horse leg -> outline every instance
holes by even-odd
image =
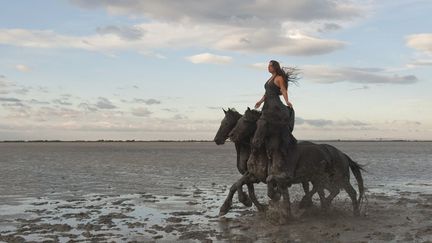
[[[311,207],[313,204],[312,200],[312,196],[316,193],[316,189],[313,188],[312,191],[309,191],[309,182],[302,182],[302,186],[305,193],[305,194],[300,202],[299,207],[300,208],[304,208]]]
[[[225,215],[231,209],[232,203],[232,199],[234,195],[234,193],[238,190],[239,186],[243,185],[245,179],[248,175],[245,174],[236,182],[231,186],[229,193],[223,204],[220,209],[219,214],[219,216]]]
[[[247,168],[247,161],[249,157],[250,152],[250,148],[242,148],[245,146],[243,146],[239,153],[240,155],[237,161],[239,161],[238,162],[237,166],[240,172],[244,175],[248,175]],[[244,205],[247,207],[251,207],[252,206],[252,202],[249,197],[243,190],[243,185],[239,185],[237,189],[238,196],[238,200]]]
[[[250,198],[256,207],[257,207],[258,211],[264,211],[266,210],[266,206],[260,203],[257,199],[255,194],[254,187],[253,183],[247,183],[248,189],[248,191]]]
[[[247,207],[251,207],[252,206],[252,202],[250,198],[243,190],[243,184],[238,184],[237,187],[238,199],[243,205]]]
[[[321,207],[323,211],[327,211],[328,207],[328,205],[325,195],[324,188],[320,186],[319,187],[318,185],[317,190],[320,200]],[[315,188],[315,185],[314,186]]]
[[[289,193],[288,188],[287,186],[282,186],[281,189],[283,197],[283,202],[282,213],[285,219],[289,218],[292,216],[291,213],[291,205]],[[279,185],[278,186],[279,188]]]
[[[267,179],[267,194],[270,199],[274,202],[276,202],[280,200],[281,194],[279,189],[277,186],[276,182],[273,178],[273,176],[269,176]]]
[[[348,182],[350,181],[346,181],[344,187],[345,190],[348,194],[352,201],[353,208],[353,212],[354,216],[358,216],[360,215],[359,204],[357,200],[357,193],[350,183]]]
[[[309,183],[307,183],[307,192],[305,189],[305,194],[300,202],[299,207],[300,208],[304,208],[311,207],[313,204],[312,199],[313,195],[317,192],[317,188],[314,186],[310,192],[309,189]],[[303,182],[303,188],[305,188],[305,182]]]
[[[326,206],[330,207],[332,201],[339,193],[340,191],[341,190],[336,187],[332,187],[330,190],[330,195],[326,198],[326,202],[328,205]]]

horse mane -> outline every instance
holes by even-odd
[[[226,110],[226,115],[229,117],[231,117],[237,120],[242,116],[239,112],[234,109],[236,108],[228,108],[227,112]]]
[[[257,121],[261,115],[261,112],[257,110],[254,110],[248,109],[245,111],[244,118],[247,120],[253,121]]]

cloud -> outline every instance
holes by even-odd
[[[177,114],[173,116],[172,119],[177,120],[183,120],[188,119],[188,117],[184,115],[180,114]]]
[[[411,126],[420,126],[422,123],[418,121],[406,120],[394,120],[390,122],[388,122],[386,123],[392,125]]]
[[[5,75],[0,75],[0,88],[7,88],[13,86],[13,83],[9,80],[7,79]]]
[[[324,119],[304,119],[300,117],[296,117],[295,121],[296,125],[307,125],[315,127],[325,127],[329,126],[342,127],[352,126],[356,127],[367,126],[370,124],[359,121],[351,120],[342,120],[336,121]]]
[[[152,99],[154,98],[148,99],[142,99],[136,98],[131,102],[136,103],[143,103],[148,105],[161,104],[161,101],[160,100]]]
[[[366,85],[363,85],[362,87],[350,89],[350,91],[363,90],[368,90],[370,87]]]
[[[146,108],[142,107],[141,107],[139,108],[132,109],[132,114],[136,116],[143,117],[147,117],[151,115],[153,113]]]
[[[338,30],[342,28],[342,26],[338,24],[332,23],[325,23],[323,26],[318,29],[318,32],[320,32],[324,33]]]
[[[312,55],[319,55],[329,53],[343,48],[346,44],[345,42],[334,40],[323,39],[306,34],[299,30],[295,31],[289,31],[292,33],[284,33],[277,29],[256,29],[254,30],[240,30],[222,38],[215,45],[215,49],[228,50],[247,53],[267,53],[283,55],[305,56]]]
[[[48,121],[54,118],[64,118],[68,119],[73,118],[77,118],[81,116],[83,114],[78,110],[67,108],[63,108],[47,107],[45,106],[40,108],[37,111],[32,114],[37,120],[42,121]]]
[[[17,64],[15,67],[15,69],[21,72],[30,72],[31,70],[29,67],[23,64]]]
[[[168,112],[178,112],[178,109],[166,108],[161,109]]]
[[[46,101],[41,101],[34,99],[32,99],[28,101],[28,103],[38,105],[46,105],[51,103]]]
[[[99,97],[99,99],[97,103],[95,105],[97,108],[102,109],[113,109],[118,108],[114,105],[113,105],[111,101],[106,98],[102,97]]]
[[[13,90],[14,93],[24,95],[30,92],[30,89],[26,87],[24,87],[17,89]]]
[[[135,26],[130,27],[126,26],[118,27],[120,26],[109,25],[111,26],[100,27],[96,29],[97,33],[104,35],[111,34],[116,35],[124,39],[129,40],[134,40],[141,39],[144,35],[145,31]]]
[[[203,63],[220,64],[226,64],[231,62],[232,60],[232,58],[228,56],[222,56],[209,53],[203,53],[201,54],[194,55],[192,56],[186,57],[186,59],[195,64]]]
[[[366,84],[412,84],[418,82],[417,76],[411,75],[401,75],[390,73],[383,69],[371,68],[360,68],[346,67],[332,68],[327,66],[313,65],[305,66],[300,68],[305,80],[310,80],[314,82],[321,83],[327,83],[348,82]]]
[[[96,106],[93,105],[88,103],[82,102],[84,103],[81,103],[77,106],[81,109],[87,112],[95,112],[99,110],[96,107]]]
[[[16,98],[6,98],[0,97],[0,102],[21,102],[21,100]]]
[[[138,16],[165,21],[177,22],[182,21],[191,21],[209,23],[215,23],[229,25],[245,25],[249,24],[262,25],[290,20],[293,21],[303,21],[307,22],[315,20],[330,19],[350,20],[363,14],[365,7],[357,5],[352,1],[312,0],[305,0],[298,2],[280,0],[268,1],[234,1],[230,0],[210,1],[198,1],[190,0],[178,1],[174,0],[168,1],[160,1],[156,0],[150,1],[133,0],[123,1],[95,0],[93,1],[81,0],[70,0],[70,2],[82,8],[93,9],[101,8],[112,14],[133,16],[138,17]]]
[[[420,59],[419,60],[415,60],[411,62],[406,66],[410,67],[421,67],[432,66],[432,59],[428,60]]]
[[[68,101],[60,99],[55,99],[51,101],[55,104],[57,104],[67,106],[69,106],[73,104],[69,102]]]
[[[232,51],[244,53],[276,54],[281,55],[317,55],[329,53],[342,48],[347,44],[343,41],[321,38],[320,34],[324,31],[336,30],[347,23],[364,15],[367,8],[349,0],[336,1],[332,0],[306,0],[299,2],[278,0],[272,1],[237,1],[225,0],[212,2],[206,1],[144,1],[134,0],[122,1],[100,0],[91,1],[77,0],[70,0],[74,5],[90,9],[104,9],[110,13],[144,18],[143,23],[129,26],[122,26],[110,25],[97,28],[95,34],[83,36],[73,36],[61,34],[48,30],[0,29],[0,43],[17,46],[41,48],[74,48],[92,51],[98,51],[110,54],[114,51],[134,50],[144,55],[160,58],[166,58],[154,50],[168,49],[191,48],[201,47],[217,51]],[[216,59],[216,62],[227,62],[227,59]]]
[[[432,33],[424,33],[420,34],[416,34],[412,35],[406,37],[406,45],[417,50],[426,52],[430,54],[432,54]]]
[[[220,106],[209,106],[206,108],[213,110],[221,110],[224,108]]]
[[[271,29],[264,28],[258,29],[247,27],[206,26],[193,24],[165,23],[145,23],[138,26],[146,31],[146,38],[134,40],[127,40],[116,35],[108,34],[101,34],[85,36],[71,36],[61,35],[49,30],[2,29],[0,29],[0,44],[5,44],[23,47],[40,48],[70,48],[104,52],[110,53],[114,51],[134,50],[140,53],[153,53],[153,49],[167,49],[195,47],[201,47],[224,51],[228,50],[245,53],[258,53],[286,55],[319,55],[335,51],[342,48],[346,45],[343,41],[322,39],[302,32],[298,30],[295,34],[284,33],[283,30],[277,28]],[[163,56],[156,55],[162,58]]]
[[[263,70],[267,69],[268,65],[268,63],[256,63],[248,65],[248,67],[255,69],[262,70]]]

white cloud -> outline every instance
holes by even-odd
[[[432,59],[428,60],[429,59],[418,59],[413,61],[406,65],[409,67],[421,67],[432,66]]]
[[[284,55],[318,55],[332,52],[342,48],[347,44],[339,40],[327,39],[320,37],[323,31],[336,30],[345,26],[354,19],[364,14],[366,8],[350,1],[316,0],[306,0],[299,2],[278,0],[272,1],[238,1],[226,0],[213,2],[205,1],[168,1],[140,1],[136,0],[118,1],[97,0],[95,1],[71,0],[72,3],[85,8],[101,8],[113,14],[124,14],[130,16],[144,16],[146,22],[129,26],[118,26],[112,25],[96,28],[96,34],[82,36],[62,35],[49,30],[0,29],[0,44],[39,48],[74,48],[95,51],[100,51],[108,55],[113,55],[112,51],[133,50],[148,56],[159,58],[166,58],[154,50],[199,47],[222,51],[226,50],[247,53],[275,54]]]
[[[349,126],[358,127],[369,126],[369,124],[364,122],[352,120],[336,120],[338,121],[323,119],[304,119],[300,117],[297,117],[295,121],[296,125],[307,125],[317,127],[345,127]]]
[[[203,63],[222,64],[226,64],[231,62],[232,60],[232,58],[228,56],[222,56],[209,53],[203,53],[201,54],[194,55],[192,56],[186,57],[186,59],[193,63],[197,64],[199,63]]]
[[[217,49],[251,53],[267,53],[283,55],[295,55],[299,56],[304,55],[319,55],[335,51],[344,47],[346,43],[336,40],[322,39],[308,35],[297,30],[295,35],[287,33],[283,33],[280,29],[264,29],[243,29],[224,37],[214,44]]]
[[[343,0],[339,1],[329,0],[311,0],[295,1],[275,0],[271,1],[263,0],[254,1],[250,0],[244,1],[223,0],[215,1],[203,1],[185,0],[181,1],[171,0],[167,1],[151,0],[144,1],[140,0],[117,1],[103,0],[95,0],[91,1],[83,0],[70,0],[71,3],[83,8],[94,9],[101,8],[112,14],[138,17],[138,16],[172,22],[189,21],[235,25],[263,25],[288,20],[309,22],[313,20],[332,19],[349,20],[363,14],[366,7],[359,5],[352,1]]]
[[[406,41],[407,46],[408,46],[417,50],[426,52],[432,54],[432,33],[424,33],[420,34],[416,34],[412,35],[406,37],[407,43]]]
[[[132,103],[143,103],[148,105],[161,104],[161,101],[160,100],[152,99],[154,98],[148,99],[144,99],[136,98],[132,100]]]
[[[151,115],[153,113],[146,108],[142,107],[139,108],[136,108],[132,110],[132,114],[136,116],[143,117],[147,117]]]
[[[98,101],[95,105],[97,108],[102,109],[111,109],[118,108],[113,104],[112,103],[112,102],[106,98],[102,97],[99,97]]]
[[[29,67],[23,64],[18,64],[15,66],[16,70],[17,70],[21,72],[30,72],[31,70]]]
[[[255,64],[250,64],[249,67],[252,68],[260,70],[264,70],[268,67],[268,63],[253,63]]]
[[[259,29],[248,27],[239,27],[231,26],[170,23],[155,23],[151,22],[133,26],[146,32],[145,38],[127,39],[112,33],[102,33],[86,36],[73,36],[61,35],[49,30],[4,29],[0,29],[0,43],[17,46],[36,48],[72,48],[93,51],[107,52],[112,55],[111,51],[134,50],[142,54],[164,59],[166,57],[152,51],[155,49],[173,49],[193,47],[198,47],[249,53],[266,53],[286,55],[316,55],[328,53],[343,48],[346,44],[341,41],[321,38],[308,35],[297,30],[297,35],[289,35],[279,28],[263,28]]]
[[[417,50],[412,61],[407,64],[408,69],[409,68],[415,68],[432,66],[432,33],[424,33],[420,34],[416,34],[412,35],[406,37],[406,44],[407,46]]]
[[[14,85],[13,82],[6,78],[6,76],[2,75],[0,75],[0,88],[5,88],[10,87]]]
[[[412,75],[399,75],[394,73],[390,73],[383,69],[371,68],[335,67],[337,68],[321,65],[309,65],[307,66],[299,67],[305,80],[310,80],[314,82],[321,83],[327,83],[348,82],[366,84],[375,84],[379,83],[390,84],[409,84],[416,83],[418,80],[416,76]]]

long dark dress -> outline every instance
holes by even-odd
[[[289,177],[293,178],[296,165],[287,161],[289,150],[295,146],[297,142],[296,138],[292,134],[294,126],[295,114],[293,109],[283,104],[280,98],[281,92],[279,87],[274,82],[274,77],[264,84],[265,94],[264,105],[262,109],[262,114],[260,118],[266,121],[260,124],[265,124],[265,128],[256,127],[259,129],[265,129],[266,133],[265,145],[270,162],[268,169],[268,175],[277,175],[284,171],[287,172]]]
[[[272,123],[272,125],[278,125],[282,123],[289,127],[289,131],[292,132],[294,127],[295,114],[293,109],[283,104],[280,98],[281,93],[280,89],[274,82],[274,77],[266,82],[264,86],[265,90],[265,94],[264,105],[262,109],[262,114],[261,118],[266,120],[268,123]]]

